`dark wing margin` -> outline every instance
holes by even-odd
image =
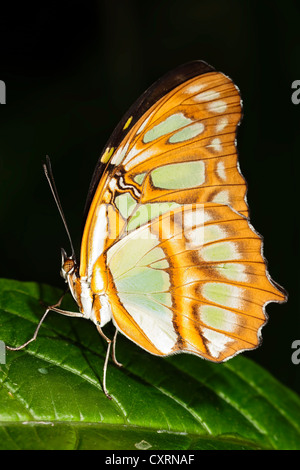
[[[100,180],[105,168],[109,166],[109,162],[104,164],[101,159],[107,148],[117,148],[130,129],[148,109],[166,94],[186,81],[196,76],[215,71],[215,68],[203,61],[193,61],[188,63],[181,65],[167,73],[155,82],[139,97],[125,114],[113,132],[106,144],[100,156],[93,174],[89,188],[84,211],[83,226],[84,228],[89,209],[91,203]],[[131,117],[130,125],[127,128],[126,124]]]

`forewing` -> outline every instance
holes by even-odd
[[[151,213],[164,212],[168,210],[170,205],[177,205],[208,202],[222,203],[230,206],[243,215],[248,216],[248,209],[246,201],[246,185],[239,169],[235,142],[237,126],[241,117],[241,103],[238,90],[229,78],[199,61],[179,69],[158,82],[139,100],[137,105],[127,114],[103,153],[100,165],[94,176],[90,192],[91,202],[85,226],[82,243],[80,274],[84,276],[91,271],[93,262],[109,245],[123,236],[124,230],[135,229],[150,219],[144,216],[139,217],[141,210]],[[100,222],[99,211],[104,210],[103,205],[110,206],[110,223]],[[116,149],[111,143],[121,138],[122,130],[127,132]],[[94,241],[101,236],[106,241],[100,245]],[[99,233],[99,228],[106,224],[106,231]],[[104,168],[102,176],[99,181],[100,168]],[[110,232],[113,225],[114,237]],[[140,116],[137,120],[134,111]]]
[[[136,123],[144,117],[145,113],[163,97],[175,88],[189,79],[210,72],[215,71],[213,67],[202,61],[193,61],[179,66],[166,74],[160,78],[141,95],[125,114],[116,127],[106,144],[103,150],[95,169],[90,185],[85,207],[84,223],[88,214],[96,190],[99,184],[101,178],[107,179],[111,169],[109,162],[112,156],[117,150],[122,142]]]

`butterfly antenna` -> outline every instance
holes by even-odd
[[[46,161],[43,165],[44,172],[47,179],[59,212],[69,239],[70,244],[72,253],[72,257],[76,262],[76,258],[74,249],[72,241],[69,230],[67,225],[65,216],[62,207],[58,194],[55,183],[54,177],[52,171],[50,159],[48,155],[46,155]]]

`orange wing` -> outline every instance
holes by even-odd
[[[191,352],[214,361],[223,361],[246,349],[254,349],[259,343],[261,329],[266,320],[265,305],[270,301],[281,302],[285,300],[285,291],[273,283],[266,269],[261,240],[249,223],[246,199],[246,183],[239,170],[236,146],[236,130],[241,118],[241,103],[238,90],[229,78],[207,66],[197,74],[198,64],[192,74],[189,67],[181,69],[182,75],[175,73],[175,84],[168,86],[169,76],[150,89],[125,117],[117,129],[118,136],[125,134],[120,140],[112,138],[103,152],[90,193],[91,202],[83,235],[81,251],[80,276],[90,281],[91,295],[107,296],[117,328],[143,348],[155,354],[166,355],[181,351]],[[171,213],[183,216],[183,225],[177,224]],[[188,212],[192,208],[200,219],[194,223]],[[180,238],[174,237],[172,230],[180,234]]]
[[[189,352],[217,362],[223,361],[242,351],[256,348],[260,343],[262,327],[267,319],[264,309],[267,303],[273,301],[284,302],[284,294],[270,280],[261,251],[262,243],[260,238],[250,225],[247,219],[225,205],[210,203],[203,205],[186,205],[164,214],[130,233],[100,256],[97,264],[105,266],[107,277],[107,293],[111,305],[114,321],[118,329],[130,339],[154,355],[169,355],[178,352]]]
[[[87,218],[82,241],[80,275],[85,276],[87,272],[93,241],[97,233],[98,210],[102,203],[111,205],[115,212],[113,219],[120,218],[127,225],[138,204],[151,205],[159,203],[168,203],[185,204],[209,202],[225,203],[243,215],[248,216],[248,209],[245,197],[246,193],[246,184],[239,170],[235,143],[236,129],[241,117],[241,103],[238,90],[228,77],[218,72],[210,72],[189,79],[167,93],[150,107],[134,125],[130,117],[125,124],[127,134],[115,151],[110,146],[103,152],[102,161],[106,163],[106,168],[95,192]],[[100,249],[104,249],[115,240],[106,232],[106,244]]]

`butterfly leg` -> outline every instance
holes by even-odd
[[[61,303],[66,293],[65,291],[64,293],[60,298],[58,302],[55,305],[47,307],[46,311],[45,312],[40,320],[32,338],[23,344],[17,347],[11,347],[6,345],[6,349],[8,350],[15,351],[20,350],[24,348],[29,344],[35,340],[38,334],[40,328],[46,317],[49,312],[49,311],[54,310],[61,305]]]
[[[119,362],[117,361],[116,356],[116,340],[118,332],[118,331],[116,328],[113,340],[113,341],[112,358],[114,362],[118,367],[122,367],[123,365]]]
[[[45,312],[38,324],[38,325],[34,333],[33,337],[26,342],[22,345],[17,347],[11,347],[6,345],[6,349],[8,350],[15,351],[20,350],[24,348],[29,344],[36,339],[37,336],[42,323],[45,319],[50,310],[49,307]]]
[[[103,371],[103,390],[108,399],[112,399],[112,398],[109,394],[106,388],[106,375],[108,362],[110,351],[111,346],[112,342],[111,339],[106,336],[103,332],[100,326],[96,325],[97,329],[100,334],[105,340],[107,343],[107,350],[104,364]]]

